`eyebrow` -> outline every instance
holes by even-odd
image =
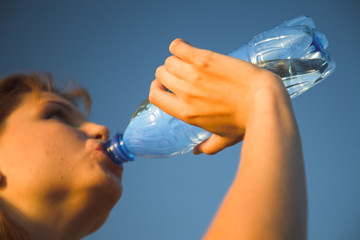
[[[52,100],[48,100],[50,101],[46,101],[45,104],[47,103],[54,104],[58,105],[66,109],[68,112],[73,113],[75,112],[74,109],[75,108],[66,103],[60,101]]]
[[[48,101],[44,101],[43,104],[54,104],[59,106],[63,108],[70,114],[74,116],[76,116],[75,115],[80,117],[87,121],[88,120],[87,116],[86,116],[81,112],[77,106],[61,101],[55,100],[46,100]]]

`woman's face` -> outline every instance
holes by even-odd
[[[0,171],[4,180],[0,187],[1,198],[7,200],[17,207],[26,209],[27,203],[39,201],[51,204],[58,202],[62,204],[72,203],[77,212],[89,204],[99,203],[113,206],[120,197],[122,192],[121,179],[123,169],[112,162],[103,151],[102,144],[110,136],[107,128],[87,121],[73,104],[56,94],[42,91],[38,99],[31,94],[24,94],[22,102],[11,114],[7,119],[0,135]],[[99,204],[96,208],[102,208]]]

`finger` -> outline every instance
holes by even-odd
[[[181,113],[181,104],[175,94],[168,92],[166,88],[163,86],[159,80],[155,79],[152,83],[150,87],[149,97],[149,101],[161,109],[165,112],[175,117],[175,118],[179,118],[181,117],[179,113]]]
[[[210,155],[215,154],[230,146],[231,146],[241,141],[243,137],[241,137],[237,139],[231,139],[219,136],[220,135],[213,134],[211,137],[199,144],[193,149],[193,153],[196,154],[204,153]]]
[[[180,79],[187,79],[187,78],[196,76],[197,72],[195,70],[193,66],[179,58],[173,55],[167,58],[164,65],[167,71],[175,76]]]
[[[183,39],[178,38],[174,40],[173,40],[169,47],[169,51],[175,56],[181,59],[186,62],[191,64],[195,66],[201,66],[204,61],[202,60],[205,59],[207,55],[205,54],[210,53],[210,51],[197,48],[184,41]]]
[[[188,56],[191,51],[191,45],[185,42],[183,39],[177,38],[172,41],[169,46],[169,51],[175,56],[187,62],[191,63],[191,58]]]
[[[155,74],[156,79],[166,88],[172,92],[176,94],[178,89],[184,84],[180,83],[182,82],[182,80],[178,78],[167,70],[164,65],[159,67],[158,67]]]
[[[172,54],[195,67],[200,70],[209,72],[209,73],[217,75],[229,76],[233,75],[235,70],[239,74],[246,77],[254,71],[260,69],[252,64],[242,60],[231,57],[211,51],[197,48],[192,46],[181,39],[176,39],[170,44],[169,49]]]

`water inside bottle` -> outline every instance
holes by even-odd
[[[329,66],[328,62],[323,59],[319,58],[309,59],[303,59],[278,59],[265,61],[255,64],[260,67],[268,70],[280,76],[289,93],[291,98],[293,98],[301,94],[307,90],[314,85],[318,83],[329,74],[332,69]]]

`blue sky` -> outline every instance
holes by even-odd
[[[360,133],[360,79],[357,73],[359,68],[360,43],[360,3],[355,0],[332,1],[318,0],[289,1],[192,0],[175,1],[171,0],[148,1],[144,0],[111,1],[107,0],[50,1],[40,0],[31,1],[0,0],[0,77],[14,72],[37,71],[51,72],[59,82],[74,79],[89,90],[93,99],[91,120],[108,126],[112,134],[125,128],[129,118],[140,102],[146,97],[156,69],[169,56],[168,45],[175,37],[181,37],[196,46],[226,54],[246,43],[252,36],[275,26],[287,19],[303,14],[313,18],[319,30],[325,33],[330,43],[328,50],[338,63],[335,73],[314,88],[293,100],[294,107],[302,137],[306,168],[309,204],[309,240],[336,239],[343,240],[360,239],[360,186],[360,142],[358,137]],[[139,158],[133,163],[126,164],[123,181],[124,194],[104,226],[85,240],[116,239],[134,240],[143,239],[169,240],[200,239],[204,233],[234,176],[238,161],[241,145],[237,145],[214,156],[188,154],[170,159],[151,159]]]

